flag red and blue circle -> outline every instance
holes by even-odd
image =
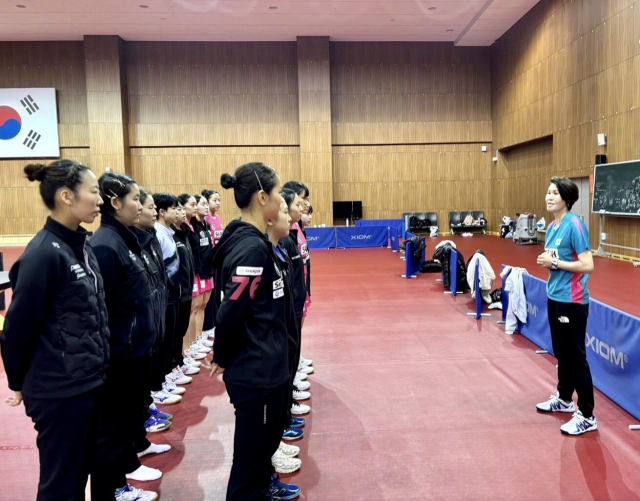
[[[0,106],[0,140],[8,140],[12,139],[18,135],[22,126],[22,121],[20,116],[14,108],[7,106]]]

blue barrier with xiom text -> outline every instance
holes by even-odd
[[[595,387],[637,419],[640,419],[640,319],[591,298],[587,325],[586,344],[587,358],[590,366]],[[518,332],[541,348],[553,353],[547,313],[547,303],[546,282],[530,275],[522,275],[527,305],[527,322],[518,324]]]
[[[320,227],[316,228],[312,227],[307,227],[305,230],[307,241],[309,249],[328,249],[335,248],[336,244],[335,237],[335,228],[331,227]]]
[[[388,246],[388,230],[387,226],[367,226],[363,227],[336,227],[337,245],[338,248],[384,247]]]

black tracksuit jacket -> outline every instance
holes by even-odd
[[[152,348],[156,338],[158,330],[155,314],[155,305],[160,304],[160,293],[152,287],[154,280],[151,271],[142,256],[142,250],[136,235],[128,228],[111,216],[103,213],[100,227],[91,239],[90,244],[96,255],[104,281],[105,297],[109,318],[111,355],[113,360],[129,360],[151,355]]]
[[[274,388],[287,383],[289,379],[287,345],[288,341],[286,296],[288,292],[278,260],[268,239],[253,225],[236,220],[228,225],[215,248],[214,265],[216,271],[215,300],[219,303],[216,318],[216,334],[214,344],[214,361],[225,369],[224,380],[233,384],[255,388]]]
[[[305,265],[298,249],[297,240],[297,230],[292,229],[287,237],[280,240],[280,244],[286,251],[292,267],[291,282],[293,294],[293,304],[296,317],[302,318],[307,292],[305,281],[304,270]]]
[[[171,227],[175,230],[174,239],[176,243],[177,251],[179,258],[179,273],[180,297],[179,302],[192,301],[195,274],[194,259],[188,236],[191,232],[191,230],[186,223],[182,223],[179,228],[175,226]]]
[[[34,398],[61,398],[75,396],[89,391],[103,384],[109,357],[109,334],[103,282],[98,263],[91,247],[86,244],[87,232],[81,228],[74,232],[49,217],[44,227],[27,246],[25,251],[12,267],[9,276],[13,292],[12,300],[7,313],[1,340],[2,356],[10,389]]]

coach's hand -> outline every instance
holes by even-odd
[[[553,257],[549,254],[545,252],[541,254],[540,254],[537,259],[537,264],[544,268],[550,269],[552,265],[553,259]]]

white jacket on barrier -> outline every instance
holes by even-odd
[[[526,297],[524,292],[523,275],[529,275],[526,269],[517,267],[505,266],[501,274],[502,279],[506,277],[504,289],[509,295],[509,301],[507,309],[506,320],[505,333],[509,334],[513,334],[516,329],[518,324],[518,320],[523,323],[527,323],[527,312]]]
[[[471,290],[472,298],[475,298],[475,271],[476,261],[479,261],[479,287],[481,291],[481,295],[483,299],[487,304],[491,304],[491,299],[490,294],[493,282],[496,277],[494,271],[485,255],[481,253],[477,252],[471,258],[468,264],[467,273],[467,280]]]

